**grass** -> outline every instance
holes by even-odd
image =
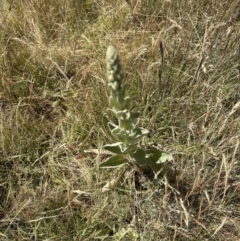
[[[240,67],[239,18],[240,6],[238,0],[228,1],[138,1],[68,1],[24,0],[14,1],[0,0],[0,17],[0,54],[0,132],[0,240],[163,240],[240,240],[240,186],[239,141],[240,133],[239,100],[240,93],[239,76]],[[150,130],[150,135],[140,144],[149,147],[157,146],[173,153],[174,159],[170,166],[175,171],[151,181],[147,175],[141,175],[132,167],[110,171],[97,168],[104,156],[85,151],[93,149],[101,150],[101,146],[109,142],[100,119],[108,106],[108,89],[106,83],[105,50],[110,43],[116,47],[121,57],[128,92],[133,102],[133,108],[141,111],[141,126]],[[119,177],[120,181],[114,190],[102,193],[103,186],[109,181]],[[159,67],[162,73],[160,94],[156,93]],[[159,46],[160,39],[164,47],[164,58],[162,67]]]

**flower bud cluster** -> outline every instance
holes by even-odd
[[[117,92],[121,90],[122,88],[122,84],[123,76],[122,74],[120,60],[117,52],[115,48],[111,45],[110,45],[107,50],[106,54],[107,72],[108,84],[113,90]]]

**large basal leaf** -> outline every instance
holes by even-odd
[[[173,158],[172,154],[166,152],[162,152],[162,154],[158,161],[156,162],[157,164],[164,163],[168,162],[173,160]]]
[[[135,152],[130,154],[130,156],[134,159],[137,164],[143,166],[143,165],[147,165],[151,166],[157,164],[163,164],[169,161],[172,161],[173,158],[171,154],[169,153],[164,152],[157,149],[153,149],[145,150],[140,149]]]
[[[120,154],[121,155],[115,155],[110,157],[103,162],[98,165],[102,168],[115,168],[120,166],[123,165],[128,162],[128,159],[124,157],[124,156]]]
[[[116,142],[118,143],[111,144],[107,144],[103,146],[104,149],[111,152],[115,154],[120,154],[122,153],[121,148],[122,143],[120,142]]]
[[[134,145],[129,145],[126,147],[125,148],[122,142],[116,142],[118,143],[111,144],[107,144],[104,146],[102,147],[106,150],[115,154],[127,154],[127,153],[135,151],[137,147]]]
[[[147,165],[147,161],[145,157],[146,157],[146,154],[144,150],[140,149],[138,149],[138,150],[132,153],[130,153],[130,155],[134,160],[137,164],[142,166]]]
[[[124,155],[125,154],[135,151],[137,149],[136,145],[129,145],[126,147],[125,147],[122,145],[121,147],[120,145],[121,151]]]
[[[145,151],[146,155],[146,158],[149,163],[150,165],[150,163],[155,164],[162,164],[173,160],[172,154],[161,151],[157,149],[150,149]]]

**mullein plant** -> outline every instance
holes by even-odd
[[[164,152],[158,149],[148,149],[146,150],[138,147],[136,143],[150,132],[146,129],[138,127],[140,114],[139,112],[130,111],[130,97],[125,95],[125,87],[123,83],[123,73],[122,73],[120,60],[117,51],[113,46],[108,46],[106,54],[107,74],[108,84],[110,91],[109,103],[110,107],[107,112],[103,117],[103,123],[108,135],[115,142],[112,144],[106,144],[103,148],[113,154],[101,163],[100,162],[100,167],[105,168],[113,168],[121,166],[128,163],[134,163],[139,167],[143,169],[150,168],[155,172],[159,172],[164,164],[172,159],[172,155],[166,152]],[[112,122],[109,118],[109,116],[116,116],[117,123]]]

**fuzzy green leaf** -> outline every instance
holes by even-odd
[[[115,155],[110,157],[103,162],[98,165],[102,168],[115,168],[120,166],[123,165],[128,162],[128,159],[123,156],[124,155],[118,154],[120,155]]]
[[[115,154],[120,154],[122,153],[121,148],[122,143],[120,142],[116,142],[118,143],[111,144],[107,144],[104,146],[103,147],[104,149]]]
[[[134,137],[135,140],[137,140],[144,136],[148,134],[150,132],[146,129],[142,128],[136,128],[135,127],[134,132],[133,131],[130,135],[130,137]]]
[[[163,164],[169,161],[172,161],[173,158],[171,154],[169,153],[164,152],[157,149],[153,149],[145,150],[139,149],[135,152],[130,154],[130,156],[134,159],[136,163],[143,166],[144,165],[153,166],[157,164]]]
[[[103,124],[108,136],[113,140],[114,140],[116,139],[112,133],[111,132],[114,127],[113,123],[110,121],[106,115],[103,115],[102,122],[103,120]]]
[[[124,130],[117,126],[116,128],[115,128],[111,131],[113,135],[118,136],[119,135],[123,135],[125,133]]]
[[[131,116],[132,124],[134,127],[134,128],[138,125],[139,121],[140,112],[131,112]]]
[[[172,160],[173,159],[171,154],[169,153],[164,152],[157,149],[148,149],[150,150],[146,150],[146,158],[149,164],[151,163],[152,164],[162,164]]]
[[[130,115],[129,111],[126,109],[118,111],[117,112],[117,118],[121,118],[122,117],[126,118],[128,114],[129,115]]]
[[[125,103],[125,107],[126,109],[130,109],[130,97],[128,96],[127,95],[124,99]]]
[[[114,98],[115,97],[110,96],[109,100],[110,104],[110,106],[116,109],[117,110],[122,110],[122,103],[119,102],[118,99]]]
[[[122,144],[120,147],[121,148],[121,152],[124,154],[125,154],[135,151],[137,147],[135,146],[137,145],[129,145],[126,147],[125,148]]]
[[[173,160],[173,158],[172,154],[166,152],[162,152],[162,154],[158,161],[155,163],[159,164],[162,163],[160,164],[168,162]]]
[[[139,148],[136,152],[132,153],[130,153],[130,155],[134,160],[137,164],[142,166],[147,165],[147,161],[145,157],[146,157],[146,154],[144,150],[140,149]]]

